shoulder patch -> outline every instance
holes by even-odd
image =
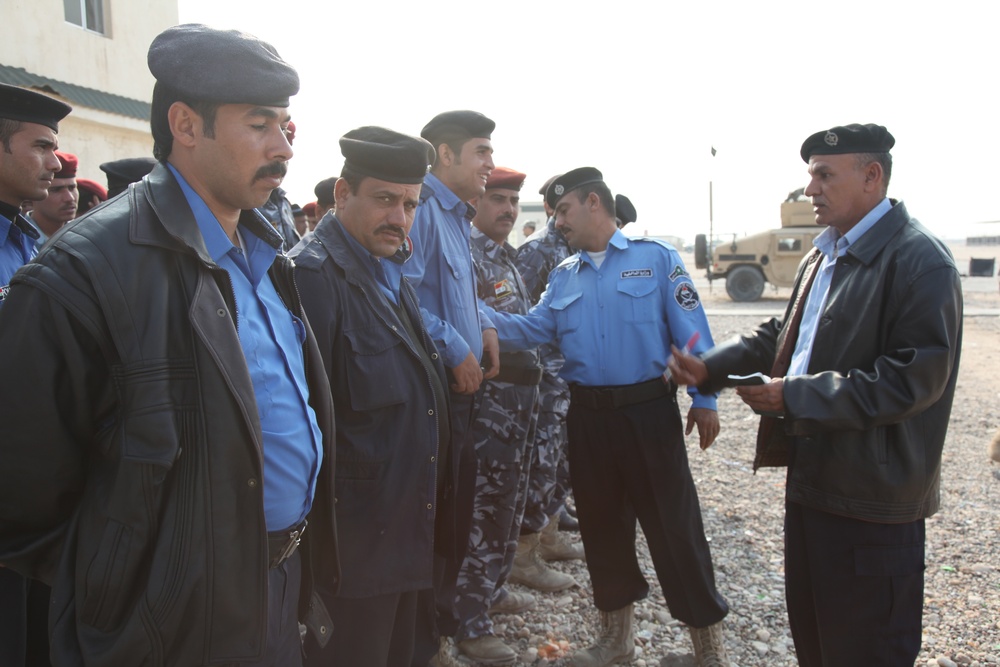
[[[653,276],[653,270],[650,268],[644,268],[642,269],[634,269],[622,271],[620,275],[621,279],[651,277]]]
[[[0,287],[0,304],[4,301],[8,294],[10,290],[10,285],[4,285]]]
[[[677,265],[668,278],[672,281],[674,281],[678,278],[684,276],[689,276],[689,274],[682,266]]]
[[[685,281],[680,283],[675,289],[674,294],[675,300],[682,309],[691,311],[697,308],[700,304],[700,298],[694,286],[689,282]]]

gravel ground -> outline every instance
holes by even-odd
[[[989,462],[985,448],[1000,424],[1000,385],[999,316],[966,317],[962,368],[944,456],[942,510],[927,522],[927,549],[923,648],[916,665],[1000,665],[1000,546],[997,541],[1000,515],[994,510],[1000,498],[1000,467]],[[700,452],[693,438],[688,445],[691,467],[699,491],[707,534],[711,543],[719,588],[731,606],[726,641],[734,665],[779,667],[797,665],[788,625],[784,600],[782,537],[784,471],[763,469],[753,476],[751,469],[757,420],[732,391],[725,391],[719,401],[722,434],[709,451]],[[598,621],[589,593],[589,578],[583,563],[559,563],[554,566],[574,575],[582,586],[567,593],[537,594],[538,607],[520,616],[496,616],[496,632],[520,653],[519,665],[566,665],[565,655],[591,642]],[[638,667],[676,664],[663,658],[672,653],[686,653],[692,650],[687,630],[668,615],[642,535],[636,548],[653,588],[650,597],[636,605],[636,657],[632,664]],[[728,314],[724,290],[714,290],[715,296],[703,294],[716,341],[750,329],[763,318],[757,315]],[[995,309],[1000,306],[993,278],[993,288],[967,295],[967,305]]]

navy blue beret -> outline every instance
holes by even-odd
[[[604,181],[600,171],[592,167],[582,167],[569,171],[554,179],[550,184],[545,193],[545,201],[553,210],[564,195],[583,186]]]
[[[287,107],[291,96],[299,91],[299,78],[297,72],[281,58],[274,47],[252,35],[234,30],[217,30],[201,24],[185,24],[172,27],[159,34],[153,41],[149,49],[147,60],[150,71],[159,83],[188,98],[226,104],[253,104],[263,106]]]
[[[420,134],[436,148],[446,138],[450,139],[456,137],[464,141],[473,138],[483,138],[490,139],[495,126],[495,122],[479,112],[466,110],[457,110],[440,113],[424,126]]]
[[[839,126],[818,132],[808,137],[802,145],[800,152],[802,159],[808,164],[811,155],[824,155],[858,153],[887,153],[894,145],[895,139],[884,126],[873,124],[851,124],[844,126]]]
[[[615,196],[615,214],[617,219],[621,221],[622,226],[637,220],[637,212],[631,200],[625,195],[619,194]]]
[[[150,157],[141,157],[137,158],[127,158],[103,163],[98,166],[107,175],[109,198],[115,196],[126,189],[129,184],[139,181],[156,166],[157,161]]]
[[[0,83],[0,118],[16,121],[27,122],[43,125],[48,127],[58,133],[58,122],[68,115],[73,108],[60,101],[25,88]]]
[[[434,162],[435,150],[428,141],[397,132],[386,128],[374,126],[366,126],[352,130],[344,135],[340,140],[341,151],[345,159],[345,167],[362,175],[393,183],[406,184],[417,184],[422,182],[427,172],[428,166]]]

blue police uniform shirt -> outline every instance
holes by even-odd
[[[599,269],[585,250],[565,260],[550,274],[548,287],[526,317],[500,312],[494,314],[502,351],[532,348],[549,341],[556,341],[566,359],[559,375],[568,382],[588,386],[629,385],[655,379],[664,373],[672,344],[682,349],[696,331],[701,335],[690,351],[696,355],[711,348],[713,340],[699,296],[676,250],[668,244],[649,239],[628,238],[617,229],[610,240],[603,263]],[[716,409],[716,394],[700,394],[695,388],[689,388],[694,407]]]
[[[314,412],[309,405],[302,346],[305,339],[305,325],[284,305],[267,273],[279,251],[242,226],[238,229],[246,249],[246,254],[232,243],[208,206],[173,166],[168,165],[181,187],[193,213],[211,258],[229,274],[236,301],[237,330],[255,393],[263,439],[263,477],[265,521],[268,531],[282,530],[300,523],[311,507],[322,457],[322,438]]]
[[[11,279],[18,269],[32,259],[36,254],[35,239],[18,227],[13,221],[17,214],[17,208],[8,206],[4,206],[5,211],[0,212],[0,305],[6,297]],[[6,217],[8,212],[11,217]]]
[[[818,323],[827,301],[834,271],[839,257],[845,254],[850,245],[854,243],[892,208],[889,198],[885,198],[842,237],[834,227],[828,227],[814,239],[813,244],[824,255],[806,300],[796,344],[786,376],[807,374]]]
[[[477,360],[482,360],[482,331],[494,327],[490,310],[478,300],[469,244],[471,223],[475,210],[460,199],[433,174],[427,174],[410,234],[414,252],[402,269],[417,293],[426,329],[441,353],[447,367],[453,368],[462,363],[471,351]]]

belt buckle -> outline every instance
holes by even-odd
[[[275,558],[271,565],[272,568],[278,566],[294,554],[301,542],[302,535],[303,535],[307,525],[305,520],[299,529],[292,530],[289,534],[289,538],[282,550]]]

